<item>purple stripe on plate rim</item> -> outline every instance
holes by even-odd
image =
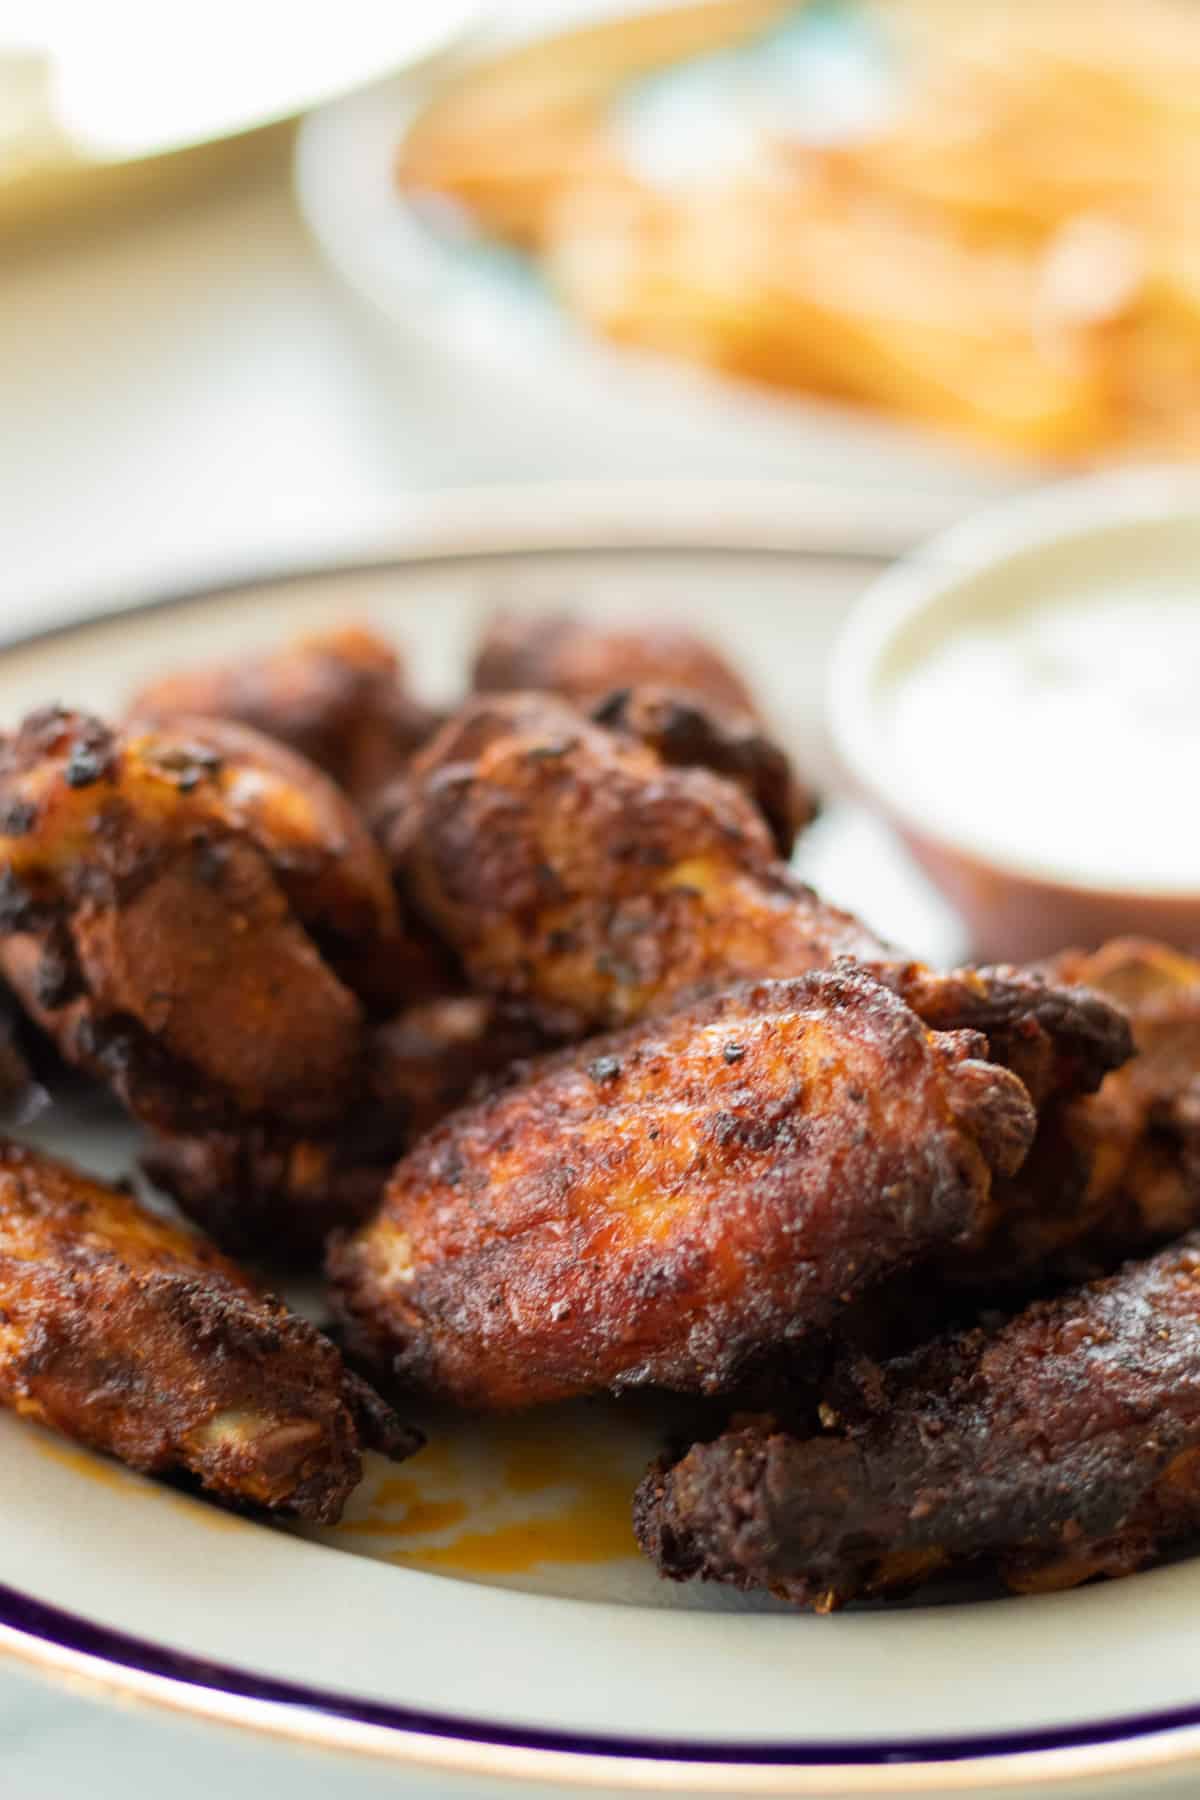
[[[808,1766],[812,1767],[937,1762],[1077,1749],[1125,1742],[1200,1724],[1200,1706],[1030,1732],[857,1743],[737,1743],[613,1736],[545,1730],[406,1708],[285,1681],[205,1660],[126,1634],[41,1601],[12,1587],[0,1585],[0,1624],[20,1637],[188,1688],[265,1703],[278,1708],[283,1718],[293,1708],[376,1728],[481,1746],[705,1765]]]

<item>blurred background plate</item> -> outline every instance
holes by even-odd
[[[428,63],[466,31],[478,11],[477,0],[440,0],[438,7],[378,6],[374,0],[343,0],[334,8],[294,7],[277,0],[208,0],[205,5],[163,6],[152,0],[109,0],[103,7],[72,0],[0,0],[0,227],[123,193],[156,190],[173,178],[232,162],[230,146],[362,84]]]
[[[394,173],[399,145],[445,86],[437,82],[420,96],[408,82],[383,81],[310,114],[300,127],[296,155],[297,196],[304,217],[326,259],[363,307],[363,319],[382,346],[399,398],[408,400],[436,363],[458,371],[465,396],[457,427],[468,438],[482,416],[510,420],[512,475],[541,471],[556,445],[568,446],[571,473],[590,476],[749,475],[812,477],[888,494],[896,488],[967,504],[1030,484],[1039,471],[837,405],[738,384],[646,352],[614,349],[593,339],[548,293],[528,262],[505,248],[436,227],[399,192]],[[609,0],[568,8],[579,29],[540,41],[547,12],[485,40],[486,60],[472,60],[472,83],[481,68],[505,82],[533,56],[537,82],[553,77],[557,63],[586,79],[619,62],[636,71],[662,61],[666,45],[701,48],[722,15],[751,12],[764,19],[784,9],[768,0],[673,8],[630,17]],[[461,60],[448,80],[461,79]]]

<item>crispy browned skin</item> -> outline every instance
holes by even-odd
[[[203,1241],[146,1211],[130,1197],[31,1150],[0,1141],[0,1402],[146,1473],[188,1472],[214,1497],[323,1522],[335,1520],[360,1475],[362,1442],[403,1456],[420,1443],[344,1365],[332,1344]]]
[[[626,628],[606,627],[565,615],[504,611],[492,617],[477,650],[473,685],[478,692],[546,691],[561,696],[607,725],[647,742],[665,763],[685,767],[709,767],[738,781],[764,813],[782,855],[789,855],[796,835],[816,814],[814,795],[794,773],[787,756],[768,734],[751,691],[722,654],[706,640],[686,630],[664,624]]]
[[[305,1130],[338,1118],[359,1088],[366,1001],[382,1006],[425,980],[427,953],[402,933],[386,866],[355,810],[332,783],[284,747],[226,721],[201,720],[115,733],[93,718],[50,709],[34,715],[0,747],[0,964],[24,1004],[69,1060],[107,1079],[135,1114],[165,1129],[215,1128],[251,1118]]]
[[[1200,962],[1178,951],[1146,940],[1122,939],[1092,954],[1073,952],[1058,959],[1052,970],[1058,982],[1075,982],[1125,1009],[1137,1054],[1107,1075],[1097,1092],[1044,1108],[1031,1155],[1014,1180],[1004,1183],[994,1238],[982,1251],[962,1257],[948,1272],[958,1279],[997,1285],[1050,1275],[1102,1273],[1200,1222]]]
[[[753,693],[724,656],[708,641],[689,630],[664,623],[624,627],[604,626],[564,613],[541,613],[505,609],[492,616],[476,650],[472,684],[477,692],[542,691],[557,694],[584,709],[616,690],[647,683],[713,702],[735,712],[759,717]]]
[[[264,1257],[277,1264],[304,1265],[318,1261],[330,1230],[358,1225],[377,1207],[396,1159],[422,1134],[480,1086],[543,1047],[541,1037],[522,1021],[509,1019],[494,1001],[479,995],[455,995],[414,1006],[373,1032],[366,1056],[363,1095],[332,1135],[302,1138],[262,1126],[195,1136],[156,1134],[142,1160],[147,1174],[226,1250]]]
[[[901,1000],[865,973],[846,967],[837,973],[749,986],[534,1064],[525,1082],[445,1120],[396,1168],[379,1215],[357,1236],[334,1246],[329,1269],[355,1345],[420,1389],[473,1407],[510,1407],[643,1384],[710,1393],[728,1386],[759,1354],[798,1342],[889,1270],[978,1235],[988,1220],[993,1172],[1013,1170],[1027,1149],[1036,1121],[1018,1078],[980,1059],[985,1041],[973,1034],[932,1034]]]
[[[397,650],[361,625],[347,625],[291,642],[272,652],[235,663],[194,667],[175,672],[147,685],[134,697],[129,716],[148,722],[168,722],[181,717],[213,716],[239,721],[293,748],[334,778],[355,799],[363,804],[406,766],[416,748],[437,728],[438,715],[412,695]]]
[[[1054,979],[1048,971],[1004,965],[935,971],[922,964],[893,962],[887,966],[874,965],[881,978],[894,987],[932,1028],[942,1030],[969,1029],[984,1033],[991,1057],[1019,1075],[1041,1111],[1052,1100],[1094,1092],[1109,1071],[1124,1064],[1133,1053],[1133,1039],[1124,1007],[1087,986]]]
[[[550,695],[483,696],[467,703],[415,760],[384,838],[402,886],[417,908],[462,958],[474,985],[529,1006],[562,1035],[613,1026],[663,1009],[693,990],[724,986],[741,978],[824,967],[841,953],[868,959],[887,957],[887,948],[854,919],[823,904],[777,861],[773,841],[758,809],[735,783],[705,769],[667,767],[650,747],[599,728]]]
[[[1029,1308],[992,1335],[974,1330],[883,1366],[860,1362],[829,1400],[828,1434],[803,1440],[758,1423],[695,1447],[675,1466],[651,1471],[639,1493],[634,1512],[641,1543],[665,1574],[677,1579],[697,1576],[771,1590],[799,1605],[827,1612],[855,1597],[903,1592],[934,1574],[995,1573],[1019,1591],[1043,1591],[1130,1572],[1200,1528],[1200,1234],[1193,1234],[1144,1263],[1129,1265],[1115,1277]]]
[[[591,717],[598,723],[647,744],[667,766],[708,768],[738,783],[765,817],[781,857],[791,854],[797,834],[814,817],[817,809],[813,795],[794,774],[788,757],[751,714],[734,710],[712,700],[683,694],[668,686],[642,684],[615,690],[591,708]]]
[[[1016,1067],[1039,1103],[1055,1092],[1087,1092],[1130,1051],[1128,1028],[1115,1008],[1082,989],[1057,987],[1041,973],[1011,969],[959,971],[946,976],[902,960],[858,921],[821,901],[779,862],[759,812],[736,784],[708,770],[667,767],[648,745],[611,736],[553,697],[528,693],[469,701],[417,758],[384,830],[385,846],[413,903],[457,951],[475,985],[532,1009],[549,1029],[574,1036],[664,1011],[693,993],[718,990],[739,980],[802,974],[848,956],[874,967],[937,1030],[976,1029],[988,1034],[992,1058]]]

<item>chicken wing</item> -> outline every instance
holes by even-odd
[[[663,1008],[689,992],[767,974],[791,974],[826,965],[840,953],[875,961],[888,949],[855,920],[823,904],[776,859],[773,840],[757,808],[736,784],[705,769],[667,766],[650,747],[602,729],[553,697],[527,693],[469,701],[415,760],[382,833],[385,849],[412,904],[461,956],[473,985],[527,1005],[563,1036],[614,1026]]]
[[[328,1265],[352,1345],[417,1388],[468,1406],[506,1408],[641,1384],[712,1393],[726,1388],[759,1356],[801,1341],[887,1272],[979,1235],[988,1223],[993,1175],[1015,1170],[1031,1142],[1036,1115],[1019,1078],[984,1061],[981,1036],[930,1032],[895,994],[849,965],[835,973],[753,985],[547,1059],[511,1088],[445,1120],[395,1169],[380,1214],[355,1237],[335,1242]]]
[[[689,630],[665,623],[607,627],[566,613],[544,613],[505,609],[493,614],[476,650],[472,685],[478,693],[541,691],[558,695],[584,709],[616,690],[643,684],[661,686],[683,696],[715,702],[719,708],[761,719],[753,694],[741,676],[710,642]]]
[[[1032,1279],[1103,1273],[1200,1222],[1200,962],[1163,944],[1124,938],[1092,954],[1074,952],[1057,959],[1052,971],[1058,983],[1073,982],[1121,1007],[1130,1021],[1136,1055],[1108,1074],[1097,1092],[1044,1108],[1033,1150],[1017,1176],[999,1187],[1002,1196],[993,1237],[982,1251],[962,1256],[948,1272],[956,1279],[997,1288]]]
[[[262,1126],[191,1136],[156,1133],[141,1160],[148,1176],[227,1251],[264,1257],[274,1264],[305,1265],[318,1261],[330,1230],[358,1225],[377,1207],[395,1161],[429,1128],[484,1083],[501,1078],[511,1065],[543,1048],[543,1040],[526,1022],[506,1017],[502,1006],[481,995],[455,995],[414,1006],[374,1031],[365,1058],[362,1095],[333,1134],[305,1137]]]
[[[473,683],[477,692],[543,691],[559,695],[602,723],[647,742],[665,763],[686,767],[709,767],[738,781],[764,813],[782,856],[790,854],[796,835],[816,815],[814,796],[794,772],[787,756],[769,734],[749,688],[721,654],[701,636],[666,624],[626,628],[604,627],[562,614],[545,615],[505,611],[493,616],[478,648]]]
[[[362,626],[349,625],[298,640],[269,653],[234,663],[188,668],[144,686],[131,703],[130,718],[160,725],[182,718],[219,717],[238,721],[291,747],[336,780],[361,805],[404,769],[415,750],[435,730],[440,718],[407,688],[402,663],[394,648]]]
[[[779,856],[790,856],[797,835],[817,814],[814,797],[795,774],[785,753],[750,714],[733,711],[710,700],[691,697],[666,686],[641,684],[615,690],[591,708],[591,718],[611,730],[618,731],[651,747],[666,766],[707,768],[738,783],[768,823]]]
[[[822,902],[779,862],[760,815],[737,785],[708,770],[665,766],[650,746],[611,735],[552,697],[530,694],[477,699],[467,704],[417,758],[383,833],[386,851],[412,904],[455,949],[476,986],[529,1008],[548,1031],[577,1036],[665,1011],[693,993],[717,991],[739,980],[802,974],[848,956],[874,968],[936,1030],[979,1029],[988,1035],[993,1060],[1012,1062],[1040,1103],[1054,1092],[1089,1092],[1130,1050],[1128,1027],[1117,1009],[1083,989],[1057,986],[1037,972],[1007,969],[937,973],[903,960],[855,919]]]
[[[324,1522],[335,1520],[361,1472],[360,1445],[379,1448],[399,1458],[421,1443],[359,1379],[346,1371],[335,1346],[200,1239],[143,1209],[128,1195],[16,1144],[0,1143],[0,1403],[148,1474],[187,1472],[216,1499]]]
[[[943,1340],[887,1365],[860,1362],[849,1370],[823,1407],[827,1433],[804,1439],[755,1422],[691,1449],[679,1462],[652,1470],[634,1503],[637,1536],[663,1573],[678,1580],[698,1576],[771,1591],[801,1606],[827,1613],[855,1597],[905,1592],[934,1575],[994,1572],[1018,1592],[1046,1591],[1132,1571],[1200,1529],[1200,1232],[1142,1263],[1129,1265],[1114,1277],[1032,1306],[992,1334],[979,1330]]]
[[[336,788],[302,759],[243,727],[210,719],[115,733],[93,718],[51,709],[33,715],[0,748],[0,965],[27,1009],[69,1060],[108,1080],[135,1115],[168,1129],[220,1128],[234,1120],[262,1119],[304,1130],[336,1120],[358,1089],[367,1002],[388,1006],[426,979],[428,952],[402,931],[386,867],[357,814]]]

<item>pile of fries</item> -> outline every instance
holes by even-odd
[[[523,52],[460,86],[426,113],[402,146],[398,176],[405,191],[438,195],[466,210],[479,229],[531,251],[566,304],[601,334],[769,384],[852,401],[1023,456],[1075,462],[1115,450],[1200,456],[1200,5],[1194,0],[869,0],[862,10],[886,39],[896,73],[897,105],[867,136],[822,147],[765,130],[751,167],[715,182],[657,188],[630,166],[613,125],[614,104],[634,77],[714,46],[752,37],[789,8],[728,1],[598,29]]]

